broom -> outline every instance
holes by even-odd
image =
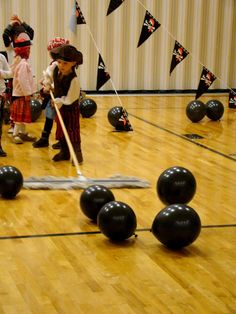
[[[26,189],[82,189],[86,188],[91,185],[103,185],[109,188],[120,188],[124,187],[129,188],[147,188],[151,185],[145,180],[143,180],[133,177],[126,177],[119,175],[113,176],[107,179],[95,179],[87,178],[83,176],[79,166],[78,160],[71,142],[63,120],[60,112],[55,102],[54,101],[54,106],[59,120],[67,143],[70,154],[78,176],[77,178],[71,177],[67,178],[63,177],[56,177],[50,176],[38,178],[36,177],[31,177],[27,179],[24,179],[23,187]],[[50,90],[50,94],[53,101],[55,100],[53,93]]]

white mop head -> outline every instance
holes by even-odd
[[[30,177],[24,180],[23,188],[28,189],[35,189],[35,190],[39,189],[52,190],[57,189],[61,190],[76,189],[84,189],[92,185],[103,185],[109,188],[149,188],[151,184],[147,181],[133,177],[122,176],[120,175],[116,175],[111,177],[102,179],[86,178],[81,176],[77,178],[71,177],[66,178],[64,177],[44,176],[46,177]]]

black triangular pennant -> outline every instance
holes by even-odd
[[[170,74],[171,74],[175,67],[187,57],[189,53],[178,41],[175,41],[175,43],[173,51],[171,64],[170,69]]]
[[[229,95],[229,108],[236,108],[236,90],[230,90]]]
[[[143,42],[149,38],[160,26],[161,25],[147,10],[146,12],[142,28],[138,44],[137,48],[138,47],[143,44]]]
[[[125,0],[110,0],[110,2],[107,12],[107,16],[120,6]]]
[[[76,3],[76,7],[75,12],[77,26],[79,24],[86,24],[86,22],[81,10],[79,6],[77,0]]]
[[[110,79],[110,75],[109,74],[106,70],[106,67],[102,58],[100,54],[99,55],[98,65],[97,74],[97,84],[96,89],[98,90]]]
[[[122,113],[118,121],[117,122],[115,127],[117,131],[133,131],[133,129],[130,122],[128,118],[128,114],[125,108],[123,106],[122,109]]]
[[[205,67],[203,65],[203,67],[199,83],[195,99],[197,99],[204,93],[205,93],[212,84],[217,78],[216,76]]]

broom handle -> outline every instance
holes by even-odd
[[[80,176],[82,176],[82,173],[81,173],[77,157],[76,156],[74,149],[72,145],[67,131],[63,120],[60,112],[55,102],[54,101],[55,99],[53,94],[51,90],[50,89],[50,94],[52,99],[54,103],[54,106],[58,117],[64,134],[68,147],[70,154],[72,158],[74,164],[76,168],[77,174]]]

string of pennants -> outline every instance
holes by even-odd
[[[141,46],[161,25],[161,24],[145,7],[145,11],[146,10],[142,27],[138,43],[137,48]],[[196,94],[195,99],[197,99],[208,90],[215,80],[220,78],[215,75],[205,66],[202,64],[202,70]],[[185,48],[176,40],[175,40],[170,68],[170,75],[179,63],[180,64],[191,53]],[[97,78],[97,82],[96,89],[99,90],[107,81],[111,79],[109,72],[108,72],[103,59],[99,51],[98,50],[99,58],[98,56]],[[78,4],[78,1],[75,1],[70,24],[70,28],[74,33],[76,30],[76,25],[82,24],[86,24],[86,22],[82,12]],[[107,12],[107,16],[117,9],[125,0],[110,0]],[[234,108],[236,107],[236,90],[232,89],[228,87],[229,91],[229,107]],[[137,1],[143,6],[143,4],[138,0]],[[174,37],[168,32],[173,39]]]

